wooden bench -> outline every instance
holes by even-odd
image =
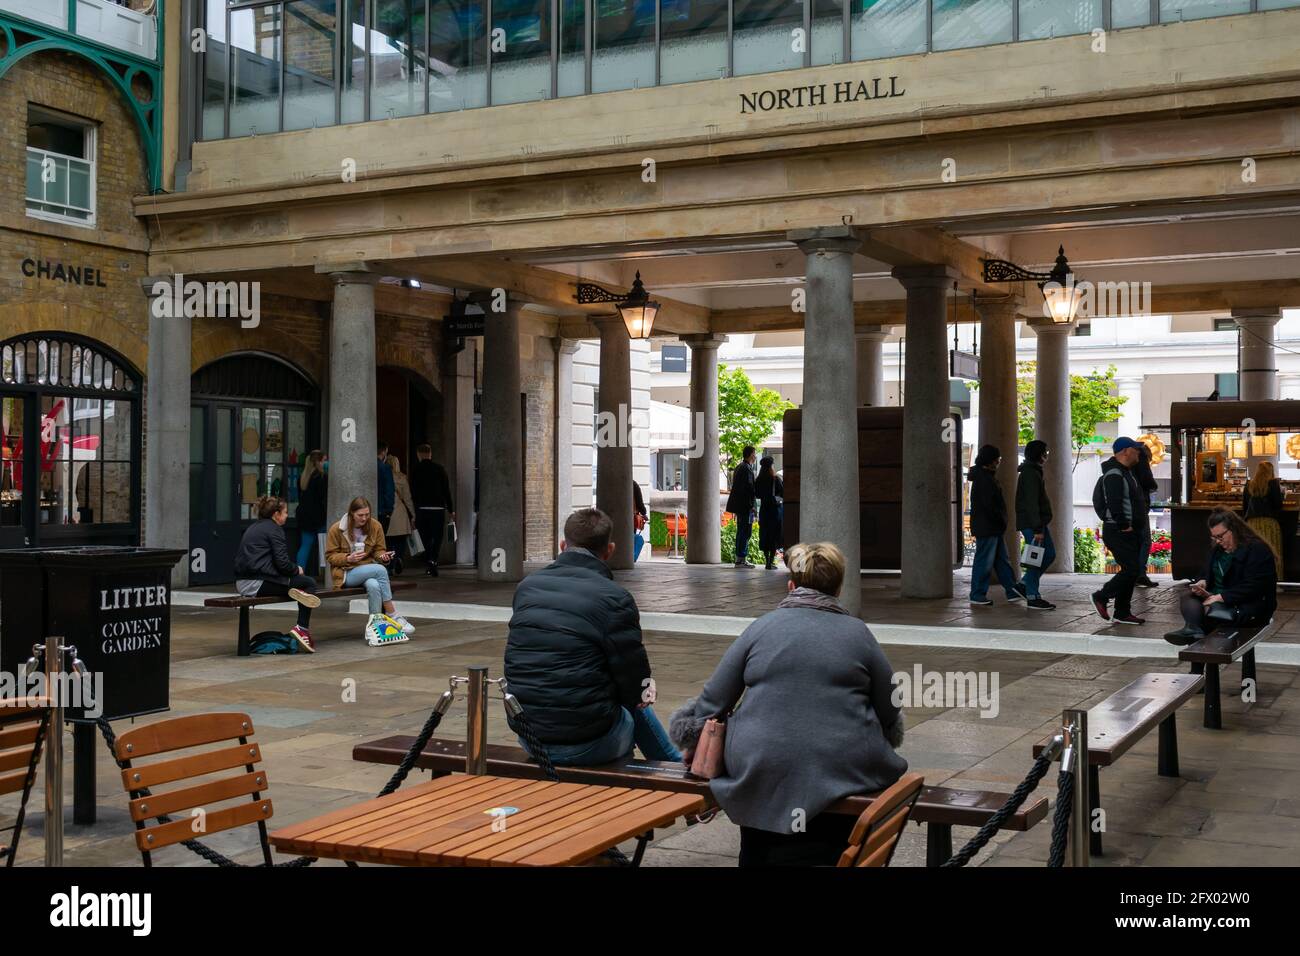
[[[1204,709],[1203,726],[1210,729],[1222,729],[1219,668],[1242,659],[1242,682],[1256,680],[1254,645],[1276,633],[1279,625],[1271,621],[1263,626],[1236,626],[1222,627],[1179,651],[1179,661],[1191,662],[1193,674],[1203,667],[1205,678]]]
[[[238,608],[240,613],[239,618],[237,656],[250,656],[250,609],[256,606],[285,603],[294,603],[292,598],[280,596],[252,597],[236,595],[209,598],[204,601],[204,607],[225,608]],[[363,596],[367,593],[365,587],[350,587],[314,591],[315,595],[322,600],[358,596]],[[415,581],[390,580],[390,588],[395,592],[415,587]]]
[[[939,866],[952,856],[952,826],[981,827],[1006,801],[1009,794],[925,786],[911,812],[911,820],[927,825],[927,866]],[[556,767],[560,781],[680,792],[704,796],[710,806],[715,805],[707,780],[691,775],[680,763],[634,759],[589,767]],[[487,745],[487,774],[500,777],[544,779],[543,768],[518,747]],[[415,761],[415,766],[437,776],[465,770],[465,742],[434,737]],[[398,735],[355,745],[353,760],[397,766],[416,739],[412,736]],[[1047,816],[1048,802],[1042,795],[1033,795],[1005,822],[1004,829],[1025,832]],[[859,817],[879,795],[848,796],[828,808],[829,812]]]
[[[1204,683],[1202,674],[1150,673],[1138,678],[1088,710],[1089,797],[1090,823],[1093,814],[1100,806],[1099,769],[1112,765],[1154,727],[1159,727],[1158,754],[1158,775],[1179,777],[1176,725],[1176,713],[1179,707],[1197,693]],[[1102,833],[1090,827],[1090,851],[1092,855],[1102,855]],[[1032,748],[1035,758],[1041,753],[1048,741],[1043,741]]]

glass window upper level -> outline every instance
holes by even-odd
[[[217,139],[711,79],[1078,34],[1296,6],[1300,0],[274,0],[201,0],[209,40],[204,62],[202,139]]]

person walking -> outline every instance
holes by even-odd
[[[773,457],[766,456],[761,459],[759,475],[755,481],[755,492],[759,502],[760,549],[765,556],[765,570],[776,570],[775,553],[781,549],[784,487],[782,479],[775,471]]]
[[[638,560],[645,543],[645,538],[642,533],[649,520],[648,512],[641,489],[638,483],[634,479],[633,484],[634,528],[634,563]]]
[[[1255,626],[1268,624],[1277,609],[1277,585],[1276,562],[1270,546],[1245,522],[1232,511],[1220,510],[1212,513],[1207,523],[1212,543],[1203,578],[1188,587],[1180,598],[1180,610],[1184,619],[1184,627],[1166,634],[1164,640],[1176,645],[1184,646],[1195,642],[1219,625]],[[1203,669],[1194,664],[1193,673]]]
[[[288,517],[288,504],[283,498],[262,495],[255,505],[257,520],[244,531],[234,562],[237,592],[244,597],[287,596],[299,604],[297,622],[289,633],[307,653],[315,653],[314,643],[309,630],[311,610],[319,606],[320,598],[315,595],[316,582],[290,559],[284,527]]]
[[[1145,520],[1145,511],[1139,502],[1143,494],[1131,470],[1140,458],[1139,443],[1128,437],[1120,437],[1112,444],[1113,456],[1102,464],[1102,474],[1095,485],[1093,494],[1094,508],[1102,522],[1103,542],[1122,569],[1090,597],[1096,612],[1105,621],[1129,625],[1144,625],[1146,620],[1131,613],[1131,597],[1146,560],[1141,551],[1141,525]],[[1113,617],[1107,607],[1113,599],[1115,607]]]
[[[390,567],[390,575],[395,576],[401,575],[403,568],[402,556],[415,521],[415,507],[413,503],[408,480],[401,470],[401,463],[397,456],[390,454],[386,460],[392,472],[394,484],[394,509],[386,535],[387,542],[394,554]]]
[[[711,793],[732,822],[740,826],[740,867],[834,865],[847,845],[856,817],[826,812],[831,805],[848,796],[880,791],[898,781],[909,766],[897,750],[903,743],[904,717],[896,699],[893,668],[866,624],[843,608],[837,599],[845,580],[846,559],[834,544],[797,544],[787,550],[788,592],[777,608],[752,622],[728,649],[697,698],[690,699],[669,718],[669,735],[689,765],[705,722],[712,718],[726,720],[723,771],[709,781]]]
[[[443,466],[432,459],[432,447],[427,443],[416,446],[417,462],[411,476],[410,488],[416,514],[416,526],[424,546],[424,559],[427,574],[438,577],[438,561],[444,534],[445,523],[448,518],[455,522],[455,513],[448,475]]]
[[[991,606],[994,602],[987,597],[991,574],[995,573],[1006,594],[1006,600],[1013,603],[1023,600],[1027,592],[1024,585],[1017,583],[1008,557],[1004,535],[1007,527],[1007,512],[1003,494],[995,474],[1001,459],[1000,451],[995,446],[985,445],[980,448],[966,478],[971,482],[970,499],[970,529],[977,542],[971,575],[970,604],[977,606]]]
[[[742,452],[742,461],[733,471],[725,510],[736,518],[735,546],[735,568],[755,568],[754,564],[747,559],[748,546],[752,533],[754,504],[756,499],[755,478],[753,467],[756,457],[754,445],[746,445]]]
[[[1158,483],[1152,471],[1150,449],[1143,443],[1139,442],[1139,458],[1133,469],[1133,474],[1140,492],[1137,504],[1141,522],[1135,525],[1139,538],[1139,548],[1141,557],[1137,587],[1148,588],[1157,588],[1159,584],[1150,578],[1147,570],[1151,549],[1150,507],[1152,494],[1158,490]]]
[[[1050,451],[1042,440],[1032,440],[1025,446],[1024,459],[1018,468],[1018,476],[1015,495],[1016,525],[1026,543],[1044,548],[1041,564],[1037,566],[1028,565],[1024,567],[1021,583],[1024,589],[1028,608],[1039,610],[1054,610],[1055,606],[1042,598],[1040,589],[1041,577],[1054,563],[1056,552],[1049,527],[1053,514],[1044,479],[1044,467]]]
[[[306,463],[299,478],[299,499],[295,517],[300,537],[299,548],[296,557],[298,566],[304,569],[304,573],[314,572],[315,566],[311,562],[319,534],[325,530],[327,493],[326,475],[323,467],[324,453],[317,448],[308,454]]]
[[[363,635],[372,646],[377,644],[372,632],[376,617],[384,613],[408,635],[416,629],[403,617],[396,614],[387,567],[394,554],[388,548],[380,521],[373,518],[371,504],[366,498],[358,496],[351,500],[347,512],[328,530],[326,560],[332,570],[334,588],[363,587],[367,590],[369,616]]]
[[[395,484],[392,471],[387,462],[388,452],[387,443],[380,441],[378,445],[378,519],[383,529],[387,533],[392,514],[395,507]]]
[[[1275,468],[1271,460],[1261,460],[1243,491],[1243,512],[1246,523],[1273,551],[1278,580],[1283,576],[1283,541],[1280,525],[1283,509],[1284,497],[1279,480],[1275,476]]]
[[[655,688],[639,622],[639,611],[631,593],[615,582],[607,563],[616,550],[611,519],[597,508],[576,510],[565,522],[560,554],[548,567],[527,576],[515,589],[504,660],[504,677],[534,734],[556,765],[593,765],[611,762],[631,753],[634,742],[646,759],[680,761],[681,757],[654,712]],[[507,713],[507,723],[518,735],[523,728],[515,716]],[[520,735],[520,744],[528,751],[531,745]]]

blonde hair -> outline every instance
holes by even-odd
[[[300,475],[299,482],[300,490],[306,490],[311,478],[320,468],[320,463],[323,458],[323,452],[318,449],[310,452],[307,457],[306,464]]]
[[[838,596],[842,586],[846,570],[846,559],[838,547],[829,541],[809,544],[799,543],[785,552],[785,560],[796,587],[807,587],[832,596]]]
[[[1253,497],[1262,498],[1267,495],[1269,484],[1275,477],[1274,464],[1268,460],[1258,462],[1254,474],[1248,483],[1249,494]]]
[[[401,474],[401,466],[399,458],[397,456],[390,454],[386,460],[395,475]]]

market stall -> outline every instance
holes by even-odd
[[[1171,405],[1171,464],[1172,570],[1174,577],[1197,579],[1202,575],[1211,544],[1206,522],[1213,510],[1224,509],[1243,514],[1243,491],[1254,463],[1266,457],[1276,462],[1281,451],[1294,458],[1300,450],[1300,400],[1177,402]],[[1283,581],[1300,582],[1300,542],[1296,541],[1297,521],[1300,516],[1300,482],[1280,476],[1285,505],[1280,522],[1283,546]]]

